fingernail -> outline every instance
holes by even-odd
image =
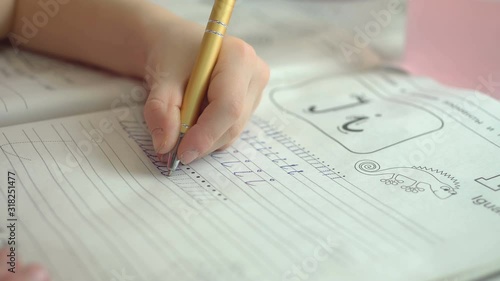
[[[199,152],[198,152],[194,150],[190,150],[183,153],[182,154],[179,160],[180,160],[182,164],[186,165],[192,162],[199,157]]]
[[[161,162],[165,163],[169,166],[170,165],[169,161],[171,158],[172,152],[169,152],[165,154],[158,154],[157,157],[158,155],[158,160]]]
[[[165,154],[159,154],[158,152],[157,157],[160,162],[165,162],[166,156]]]
[[[154,148],[157,154],[163,154],[167,153],[167,152],[165,148],[164,136],[165,138],[164,132],[162,128],[156,128],[151,132],[153,143]]]

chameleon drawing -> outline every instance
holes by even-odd
[[[379,180],[387,185],[401,186],[399,187],[407,192],[416,193],[424,192],[427,189],[433,192],[435,196],[441,199],[446,199],[457,194],[457,189],[459,189],[459,185],[458,180],[446,173],[435,169],[423,167],[398,167],[383,169],[382,170],[377,162],[370,160],[361,160],[355,164],[355,169],[361,173],[371,176],[387,176]],[[438,177],[443,177],[453,182],[454,187],[439,180]]]

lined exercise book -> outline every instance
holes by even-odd
[[[273,81],[267,89],[262,105],[237,142],[227,150],[214,153],[188,166],[183,166],[170,177],[165,177],[166,165],[157,161],[142,116],[142,106],[122,107],[41,121],[33,120],[0,128],[0,174],[14,173],[16,194],[17,251],[25,260],[44,264],[56,280],[414,280],[465,280],[486,275],[499,270],[500,192],[500,104],[479,93],[445,88],[429,80],[408,77],[383,71],[374,71],[348,75],[330,73],[314,74],[312,65],[308,76],[298,79]],[[36,98],[35,86],[31,96],[19,91],[29,105]],[[7,202],[8,197],[6,186],[1,184],[0,201]],[[2,202],[1,221],[7,222],[6,204]],[[5,105],[11,108],[9,93],[2,91]],[[37,119],[52,118],[51,111]],[[77,96],[88,92],[83,85]],[[109,82],[99,89],[106,93]]]
[[[359,71],[356,67],[373,65],[373,54],[363,48],[355,57],[362,61],[343,66],[337,61],[345,58],[334,42],[352,42],[335,28],[324,29],[339,22],[360,23],[351,15],[381,9],[377,6],[357,6],[309,1],[260,1],[243,2],[232,19],[231,32],[250,42],[271,65],[273,76],[260,107],[237,142],[227,150],[214,153],[188,166],[182,166],[170,177],[166,177],[166,165],[157,161],[142,115],[143,96],[139,83],[41,56],[4,48],[0,52],[0,241],[10,236],[5,227],[12,222],[16,223],[16,252],[25,262],[38,262],[47,267],[55,281],[76,280],[128,281],[201,280],[338,280],[342,281],[375,280],[473,280],[500,271],[500,107],[499,102],[475,92],[447,88],[426,79],[409,77],[385,71]],[[205,20],[212,3],[192,0],[190,9],[176,2],[164,4],[187,18]],[[7,207],[9,196],[9,174],[16,194],[14,217],[10,217]]]

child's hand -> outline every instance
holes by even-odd
[[[223,42],[222,48],[209,85],[206,107],[202,111],[197,123],[192,127],[184,137],[178,149],[178,156],[182,163],[186,164],[215,150],[225,148],[235,141],[243,129],[260,100],[262,92],[269,79],[269,70],[267,65],[257,56],[252,47],[237,38],[226,36]],[[152,89],[144,109],[145,119],[152,135],[156,153],[165,154],[172,150],[178,138],[180,126],[180,109],[185,88],[193,67],[199,48],[204,29],[182,20],[182,24],[177,25],[177,30],[171,30],[164,34],[165,38],[159,41],[149,60],[149,72],[156,71],[155,77],[150,73],[145,75]]]
[[[50,23],[37,30],[36,36],[26,41],[14,42],[15,47],[26,48],[101,67],[122,74],[146,79],[153,88],[145,107],[145,117],[153,138],[156,151],[162,155],[173,149],[179,133],[182,97],[196,58],[204,32],[204,27],[182,19],[163,8],[148,1],[138,0],[73,0],[58,6],[59,12],[56,16],[50,18]],[[208,102],[197,122],[185,136],[178,150],[181,162],[188,163],[217,149],[226,147],[239,135],[259,101],[261,94],[269,79],[269,68],[255,53],[251,47],[242,41],[230,36],[226,36],[210,82],[207,97]],[[10,8],[10,14],[0,13],[0,40],[9,30],[14,34],[22,35],[25,28],[25,19],[41,11],[37,1],[27,0],[16,0],[15,12]],[[12,0],[5,2],[12,5]]]
[[[25,265],[19,264],[19,261],[16,261],[15,273],[8,271],[9,267],[8,261],[9,261],[7,256],[9,252],[8,248],[0,249],[0,281],[49,281],[50,279],[47,272],[39,266],[35,265]]]

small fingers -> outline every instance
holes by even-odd
[[[144,107],[144,116],[152,137],[154,148],[157,154],[165,154],[171,150],[175,144],[178,134],[180,126],[180,107],[182,100],[182,91],[180,87],[176,87],[173,81],[165,81],[151,90],[151,91]]]
[[[207,94],[209,104],[204,110],[198,119],[197,123],[188,131],[180,145],[178,151],[179,158],[183,164],[188,164],[199,157],[211,152],[211,149],[228,130],[233,127],[248,109],[253,107],[253,103],[247,103],[248,90],[252,79],[257,56],[251,47],[242,41],[238,40],[232,42],[230,46],[221,50],[221,55],[214,70]]]
[[[218,72],[214,70],[215,74],[209,88],[208,95],[209,104],[193,127],[189,130],[179,148],[180,159],[183,164],[187,164],[216,150],[226,148],[238,138],[260,101],[263,91],[269,80],[270,73],[267,64],[257,56],[251,47],[243,44],[240,49],[233,50],[234,54],[228,54],[219,61]],[[227,62],[224,58],[231,58]]]
[[[254,76],[253,82],[250,87],[250,91],[256,95],[254,106],[252,113],[257,108],[262,98],[263,93],[265,89],[269,82],[271,74],[270,69],[267,63],[263,60],[259,58]]]
[[[257,65],[251,82],[248,91],[245,104],[247,105],[239,120],[227,131],[223,135],[211,148],[209,152],[217,150],[223,150],[229,147],[237,140],[247,124],[253,113],[259,105],[264,90],[270,78],[270,73],[268,65],[262,60],[258,59]]]
[[[238,121],[231,127],[216,141],[205,155],[210,153],[216,150],[223,150],[231,146],[239,137],[241,133],[244,129],[252,113],[252,110],[247,110]]]
[[[245,110],[246,105],[244,104],[246,92],[246,88],[241,90],[237,85],[234,89],[227,89],[228,92],[221,92],[221,97],[209,103],[200,116],[196,124],[188,130],[178,149],[179,158],[183,164],[188,164],[203,155],[206,155],[214,145],[235,123],[241,116]]]

